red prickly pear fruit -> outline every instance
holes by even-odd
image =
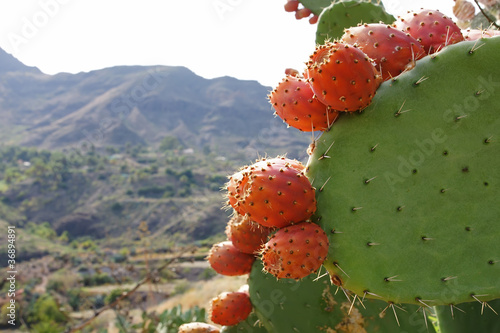
[[[368,106],[375,94],[377,89],[381,82],[380,77],[377,70],[366,54],[357,48],[348,44],[336,42],[327,42],[326,44],[318,46],[307,63],[306,75],[313,91],[319,100],[324,104],[329,106],[334,110],[351,112],[361,110]]]
[[[316,210],[315,190],[303,172],[294,165],[302,166],[299,162],[287,159],[278,158],[260,161],[244,169],[241,182],[239,182],[235,192],[239,193],[237,205],[253,221],[270,228],[276,227],[280,228],[290,224],[301,222],[308,219]]]
[[[329,245],[328,237],[321,227],[313,223],[307,222],[297,224],[280,229],[269,239],[262,252],[262,259],[264,266],[264,270],[278,278],[285,278],[300,279],[318,270],[324,261],[328,253]]]
[[[299,2],[298,0],[289,0],[285,3],[284,8],[286,12],[294,12],[298,10]]]
[[[248,293],[242,292],[224,292],[212,299],[209,310],[211,322],[221,325],[230,326],[235,325],[246,319],[252,310],[252,305]]]
[[[247,215],[237,214],[231,218],[226,227],[226,234],[228,238],[238,250],[245,253],[252,254],[258,253],[262,246],[267,240],[270,230],[269,228],[260,225],[251,221]]]
[[[318,21],[319,20],[319,16],[318,15],[314,15],[310,17],[309,22],[311,24],[316,24]]]
[[[244,196],[243,187],[244,189],[248,180],[248,177],[246,177],[246,169],[242,168],[240,171],[230,176],[226,187],[228,195],[228,204],[239,214],[243,215],[246,213],[242,209],[240,202]]]
[[[398,29],[408,33],[420,42],[423,46],[425,51],[429,54],[439,51],[444,47],[464,40],[463,36],[460,29],[453,20],[440,12],[435,10],[422,9],[422,10],[414,12],[409,12],[405,15],[401,17],[400,16],[393,26]]]
[[[298,20],[309,17],[312,13],[312,11],[310,9],[306,8],[300,8],[302,9],[298,9],[295,14],[296,19]]]
[[[231,241],[226,241],[213,245],[207,258],[210,265],[219,274],[227,276],[235,276],[244,275],[250,273],[253,264],[255,260],[255,256],[250,254],[241,252],[233,245]]]
[[[337,118],[339,113],[319,101],[316,97],[309,84],[304,79],[293,76],[286,76],[280,83],[268,96],[270,102],[275,110],[275,114],[279,116],[282,120],[290,126],[306,132],[327,130]]]
[[[410,35],[388,25],[379,23],[372,23],[346,29],[344,34],[341,38],[342,42],[355,45],[374,61],[381,74],[384,81],[396,76],[406,70],[414,67],[415,61],[427,55],[420,43]]]
[[[239,171],[229,177],[229,181],[226,185],[228,196],[228,203],[238,214],[245,215],[246,213],[241,206],[241,201],[242,201],[247,189],[248,175],[251,172],[254,165],[243,167]],[[305,170],[305,167],[299,161],[293,160],[288,159],[283,157],[278,157],[270,160],[273,164],[280,163],[284,165],[289,165],[299,171]],[[255,163],[258,163],[267,160],[265,159],[262,160]]]
[[[219,333],[220,329],[217,327],[206,323],[200,322],[190,322],[192,323],[181,324],[183,325],[179,326],[178,333]]]

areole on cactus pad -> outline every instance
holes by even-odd
[[[500,297],[500,254],[498,247],[500,236],[500,195],[500,173],[498,168],[500,155],[500,68],[497,61],[500,50],[500,37],[472,42],[463,42],[447,47],[440,52],[419,60],[415,68],[381,85],[370,106],[361,113],[341,115],[331,130],[323,134],[316,142],[316,150],[309,160],[307,173],[317,190],[317,211],[314,219],[330,236],[330,253],[324,264],[332,278],[344,287],[362,297],[374,298],[396,303],[410,303],[428,306],[476,301],[483,302]]]

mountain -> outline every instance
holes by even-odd
[[[187,147],[195,149],[209,148],[224,156],[228,154],[246,152],[254,158],[258,155],[282,153],[301,154],[310,137],[295,130],[287,130],[285,125],[275,118],[266,97],[270,89],[254,81],[244,81],[229,77],[205,79],[182,67],[160,66],[121,66],[75,74],[62,73],[55,75],[47,75],[32,67],[27,67],[5,52],[0,52],[0,141],[9,144],[16,144],[47,149],[79,149],[93,145],[97,147],[122,146],[127,144],[156,145],[166,136],[175,136]]]
[[[14,57],[6,52],[0,48],[0,74],[11,72],[26,72],[41,73],[39,69],[35,67],[29,67],[25,65]]]
[[[143,222],[147,224],[153,240],[162,245],[194,242],[211,244],[211,238],[222,236],[231,211],[221,209],[225,201],[221,191],[229,174],[260,156],[284,154],[304,161],[311,135],[288,128],[275,116],[266,96],[271,89],[253,81],[244,81],[229,77],[205,79],[184,67],[158,66],[119,66],[85,73],[48,75],[33,67],[28,67],[0,49],[0,220],[20,228],[36,229],[32,224],[43,227],[46,221],[59,236],[65,233],[74,241],[88,236],[92,239],[106,239],[107,243],[119,246],[133,242]],[[23,250],[27,257],[43,253],[33,242]],[[175,144],[160,149],[165,137]]]

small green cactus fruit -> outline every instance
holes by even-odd
[[[315,151],[310,157],[307,174],[317,189],[317,211],[312,221],[320,224],[330,237],[329,254],[324,264],[332,279],[359,296],[379,299],[395,303],[413,303],[423,307],[477,301],[489,301],[500,297],[500,254],[498,246],[500,237],[500,68],[497,63],[500,52],[500,37],[449,45],[441,51],[417,61],[415,68],[383,83],[370,105],[362,113],[342,114],[329,132],[325,132],[317,141]]]
[[[316,44],[323,44],[328,40],[332,40],[340,38],[344,33],[344,29],[355,26],[360,23],[377,23],[381,22],[390,24],[396,21],[394,17],[386,12],[381,2],[371,2],[351,0],[352,1],[336,1],[322,11],[319,17],[316,35]]]
[[[477,301],[461,304],[458,306],[438,306],[435,310],[441,333],[463,333],[476,332],[489,333],[500,332],[500,320],[497,311],[500,307],[500,299],[498,299],[488,303],[478,302]]]
[[[249,278],[250,295],[255,311],[260,323],[271,333],[295,332],[299,333],[324,332],[405,332],[409,333],[425,331],[428,326],[428,332],[435,332],[431,324],[421,312],[416,312],[419,307],[414,305],[399,305],[389,304],[383,301],[354,298],[347,299],[346,295],[332,284],[327,274],[320,275],[312,274],[300,280],[286,279],[277,279],[273,276],[262,271],[262,265],[260,261],[255,263]]]

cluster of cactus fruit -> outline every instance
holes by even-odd
[[[305,71],[290,70],[268,97],[276,114],[289,126],[305,132],[320,132],[307,151],[309,158],[306,165],[283,156],[259,160],[230,176],[225,191],[233,216],[226,228],[227,240],[213,246],[207,258],[213,269],[223,275],[248,275],[248,285],[236,292],[225,292],[212,300],[210,320],[223,328],[201,323],[185,324],[178,332],[274,332],[500,332],[500,318],[497,313],[500,305],[500,216],[498,160],[500,156],[500,39],[496,30],[461,30],[452,19],[435,10],[420,10],[395,18],[386,13],[382,4],[363,1],[300,1],[318,20],[317,46],[306,63]],[[299,1],[287,1],[285,11],[299,11]]]

